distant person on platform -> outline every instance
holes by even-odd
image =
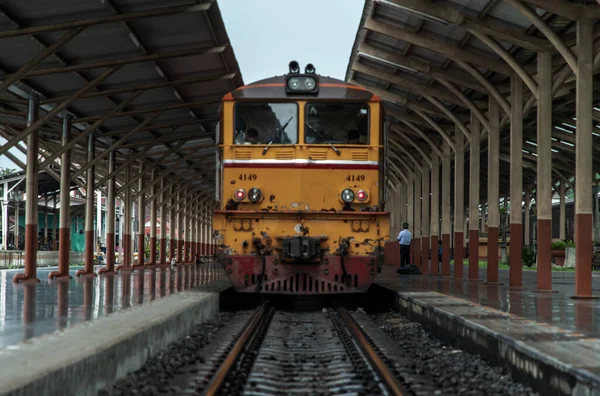
[[[410,247],[412,239],[412,233],[408,230],[409,224],[405,222],[403,225],[403,230],[399,233],[398,238],[399,243],[400,247],[400,268],[404,267],[409,265],[410,255]]]

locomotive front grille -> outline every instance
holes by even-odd
[[[309,274],[303,273],[298,273],[286,279],[280,279],[269,281],[267,274],[264,274],[261,284],[261,287],[264,292],[293,293],[327,293],[344,292],[345,288],[347,290],[358,287],[358,274],[336,275],[335,282],[331,282],[318,279]],[[261,274],[252,274],[251,278],[246,282],[246,286],[254,286],[258,284],[260,279]]]

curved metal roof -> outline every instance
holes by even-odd
[[[510,78],[517,73],[524,81],[525,95],[523,162],[524,187],[529,190],[534,189],[536,174],[536,122],[535,99],[530,89],[536,87],[537,52],[551,52],[555,87],[553,88],[553,178],[571,180],[575,170],[575,77],[571,68],[576,57],[576,20],[585,15],[593,19],[594,55],[594,104],[600,101],[597,74],[600,63],[600,7],[595,0],[569,2],[558,0],[366,0],[346,74],[347,81],[359,84],[379,95],[385,103],[392,144],[401,143],[411,149],[417,146],[428,152],[439,150],[443,133],[452,137],[456,128],[468,129],[471,113],[485,122],[489,95],[497,98],[501,106],[500,158],[500,196],[509,195],[509,138]],[[415,167],[414,161],[401,151],[395,151],[391,168],[397,173],[391,176],[397,181]],[[481,176],[484,183],[487,176],[487,143],[485,130],[482,136]],[[595,126],[600,120],[600,108],[594,109]],[[600,173],[600,161],[595,160],[593,169]],[[487,191],[481,188],[481,199],[486,200]],[[600,152],[600,145],[594,143],[594,151]]]
[[[219,103],[224,94],[243,85],[243,80],[216,1],[173,0],[167,1],[111,0],[64,0],[59,2],[43,0],[29,0],[25,2],[13,1],[0,3],[0,102],[0,133],[10,143],[0,148],[0,153],[6,153],[9,145],[27,136],[27,99],[36,94],[41,104],[39,118],[45,120],[40,132],[44,166],[58,171],[59,157],[49,155],[61,148],[60,138],[62,118],[68,114],[73,120],[72,137],[80,139],[73,149],[71,168],[79,185],[84,185],[87,142],[86,135],[94,131],[96,156],[103,156],[96,164],[96,183],[101,182],[107,174],[108,151],[117,150],[118,188],[123,185],[123,165],[127,162],[134,163],[134,175],[139,161],[155,169],[158,175],[191,191],[200,191],[210,196],[214,188],[215,162],[214,132],[219,118]],[[139,187],[136,181],[130,185],[135,191]]]

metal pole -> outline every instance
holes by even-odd
[[[159,262],[161,266],[166,264],[166,257],[167,235],[167,214],[165,196],[164,190],[161,194],[160,220],[160,258]],[[161,189],[164,188],[165,179],[164,176],[161,180]]]
[[[38,178],[39,128],[34,128],[27,137],[26,195],[25,248],[25,272],[14,275],[13,282],[17,283],[21,282],[34,283],[40,282],[37,278],[36,268],[38,241]],[[37,119],[39,103],[37,97],[29,98],[27,129],[31,128]],[[18,233],[18,211],[14,228]]]
[[[94,272],[94,253],[95,249],[94,238],[94,175],[95,167],[91,167],[87,169],[86,182],[86,203],[85,226],[85,237],[84,270],[77,271],[76,276],[96,276]],[[94,146],[95,140],[94,134],[92,132],[88,137],[88,142],[87,161],[89,162],[93,160],[95,148]]]
[[[138,199],[138,262],[135,266],[143,266],[145,259],[145,194],[141,194]],[[139,191],[143,190],[144,186],[144,177],[142,176],[139,180]],[[144,162],[140,161],[139,166],[139,172],[143,174],[143,163]]]
[[[2,203],[2,246],[3,250],[8,250],[8,206],[9,202],[8,197],[8,183],[4,183]]]
[[[157,200],[155,196],[156,189],[153,183],[150,194],[151,198],[151,215],[150,238],[150,265],[156,265],[156,255],[157,233]],[[152,168],[151,175],[151,182],[154,182],[156,175],[156,170]]]
[[[101,269],[99,274],[114,273],[115,263],[115,220],[116,216],[115,209],[115,177],[111,177],[108,184],[108,191],[106,205],[106,211],[107,215],[106,220],[106,267]],[[113,150],[109,155],[109,160],[108,169],[109,173],[113,171],[116,165],[116,154]]]
[[[53,272],[49,274],[49,279],[64,278],[71,279],[69,272],[71,243],[70,239],[71,229],[70,200],[70,187],[71,179],[69,170],[71,154],[70,149],[63,153],[61,158],[60,201],[59,228],[59,267],[56,273]],[[62,139],[62,145],[69,141],[71,132],[71,120],[69,114],[63,118]]]

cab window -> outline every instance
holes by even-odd
[[[306,104],[305,113],[305,135],[304,139],[306,144],[351,144],[364,145],[369,144],[369,106],[364,103],[332,103],[310,102]]]
[[[295,103],[236,103],[234,110],[235,117],[234,144],[294,144],[298,143],[298,105]]]

